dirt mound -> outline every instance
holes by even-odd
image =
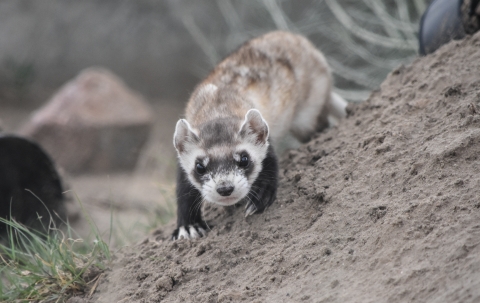
[[[374,92],[368,101],[350,108],[350,116],[340,127],[321,133],[308,144],[286,155],[282,161],[281,179],[277,202],[264,213],[244,219],[241,206],[225,210],[210,210],[206,216],[214,227],[206,239],[170,242],[167,238],[173,227],[157,232],[156,241],[151,240],[124,250],[111,271],[102,280],[90,302],[418,302],[480,302],[480,34],[462,41],[449,44],[430,56],[418,59],[410,67],[401,67],[391,73],[378,91]]]

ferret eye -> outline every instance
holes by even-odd
[[[206,169],[202,164],[198,163],[196,165],[196,172],[200,175],[202,175],[206,173]]]
[[[248,156],[246,155],[242,155],[240,161],[238,162],[238,166],[244,168],[248,166],[250,162]]]

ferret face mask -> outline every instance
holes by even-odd
[[[243,121],[237,121],[218,119],[209,122],[197,129],[193,129],[187,120],[182,119],[177,122],[174,138],[174,145],[177,151],[179,161],[189,180],[200,192],[204,200],[224,206],[235,204],[244,198],[250,191],[252,185],[262,169],[262,162],[266,156],[269,145],[268,141],[269,131],[268,125],[258,110],[252,109],[247,112]]]

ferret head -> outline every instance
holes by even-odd
[[[250,109],[246,114],[244,120],[227,118],[218,118],[204,124],[197,129],[193,129],[187,120],[182,119],[177,122],[174,138],[174,145],[177,151],[179,161],[189,180],[200,192],[205,200],[214,203],[225,206],[235,204],[245,197],[262,169],[262,162],[266,157],[269,144],[268,140],[269,130],[266,122],[258,110]]]

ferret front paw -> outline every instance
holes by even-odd
[[[198,224],[194,224],[194,225],[185,226],[181,226],[174,231],[172,235],[172,240],[175,240],[183,238],[184,239],[193,239],[207,236],[207,231]]]
[[[254,214],[263,212],[266,208],[272,204],[276,197],[276,186],[269,184],[265,182],[258,182],[261,184],[254,184],[255,189],[251,191],[248,195],[247,203],[245,207],[245,217],[247,217]]]

